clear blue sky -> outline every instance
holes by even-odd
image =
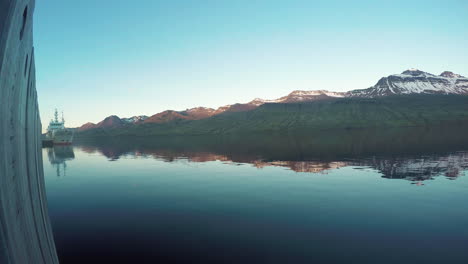
[[[342,91],[373,86],[379,78],[413,67],[439,75],[445,69],[468,76],[468,1],[317,1],[193,0],[142,0],[136,1],[120,0],[82,0],[76,1],[46,0],[36,2],[35,31],[37,82],[43,127],[46,127],[55,107],[64,109],[68,127],[78,126],[88,121],[97,122],[112,114],[124,117],[143,114],[150,115],[167,109],[180,110],[197,106],[215,107],[236,102],[246,102],[256,97],[268,99],[277,98],[297,89],[308,90],[324,89]]]

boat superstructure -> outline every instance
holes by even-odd
[[[51,120],[47,129],[46,139],[50,140],[52,141],[54,145],[69,145],[72,143],[74,134],[72,130],[65,128],[65,121],[63,115],[63,111],[62,113],[62,117],[60,121],[58,117],[58,112],[56,108],[55,110],[54,119]]]

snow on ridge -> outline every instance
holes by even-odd
[[[127,118],[122,118],[121,120],[127,123],[134,123],[139,121],[143,121],[149,117],[145,115],[141,115],[139,116],[135,116]]]
[[[249,104],[257,106],[267,103],[276,103],[293,102],[306,101],[313,100],[319,96],[323,96],[323,95],[331,97],[345,97],[345,93],[341,92],[333,92],[325,90],[295,90],[287,95],[277,99],[273,99],[269,100],[266,99],[256,98],[248,103]]]
[[[205,107],[195,107],[193,108],[188,109],[185,111],[190,112],[201,111],[214,112],[215,110],[216,109]]]
[[[249,104],[258,106],[266,103],[278,103],[282,101],[279,99],[273,99],[271,100],[267,99],[255,98],[255,99],[247,103]]]
[[[440,79],[463,79],[464,77],[460,75],[459,76],[461,77],[446,77],[438,75],[436,75],[429,73],[425,73],[424,71],[424,73],[417,75],[403,74],[405,73],[399,74],[393,74],[389,76],[393,76],[403,78],[407,78],[422,77]]]
[[[283,102],[290,101],[302,101],[309,100],[322,96],[338,97],[340,95],[337,93],[335,93],[323,90],[312,90],[308,91],[300,90],[295,90],[288,95],[279,99],[281,101],[285,101]]]
[[[395,76],[403,78],[422,77],[427,77],[445,79],[465,79],[467,78],[459,74],[456,74],[450,71],[445,71],[443,72],[439,75],[437,75],[419,70],[414,68],[412,68],[407,70],[400,74],[393,74],[389,76]]]
[[[300,97],[309,96],[315,96],[324,95],[332,97],[344,97],[344,93],[338,92],[334,92],[326,90],[311,90],[307,91],[303,90],[295,90],[288,95],[289,97],[294,96]]]

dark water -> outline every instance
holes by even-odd
[[[73,147],[59,147],[43,150],[50,212],[57,248],[62,263],[468,263],[468,156],[465,129],[456,129],[448,136],[446,129],[413,131],[349,131],[337,133],[243,137],[210,137],[96,140],[78,143]]]

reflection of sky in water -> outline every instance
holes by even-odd
[[[187,155],[183,158],[147,153],[119,155],[112,155],[113,163],[99,151],[85,151],[78,147],[73,149],[74,159],[67,160],[67,177],[57,177],[54,165],[44,159],[50,213],[58,248],[63,264],[72,259],[78,263],[91,263],[90,259],[102,263],[123,261],[130,263],[182,262],[191,263],[309,263],[313,262],[330,263],[463,263],[468,257],[465,247],[468,242],[468,212],[466,204],[468,193],[468,177],[460,177],[453,181],[446,180],[454,167],[465,172],[467,157],[465,153],[436,156],[417,157],[404,159],[376,159],[341,161],[317,161],[292,165],[283,162],[255,163],[230,161],[221,157],[211,159],[207,153],[199,157]],[[434,178],[422,188],[417,188],[403,180],[389,180],[383,177],[388,169],[401,179],[404,174],[403,165],[407,166],[410,177]],[[318,169],[319,173],[295,173],[296,167]],[[413,171],[424,172],[414,176]]]

